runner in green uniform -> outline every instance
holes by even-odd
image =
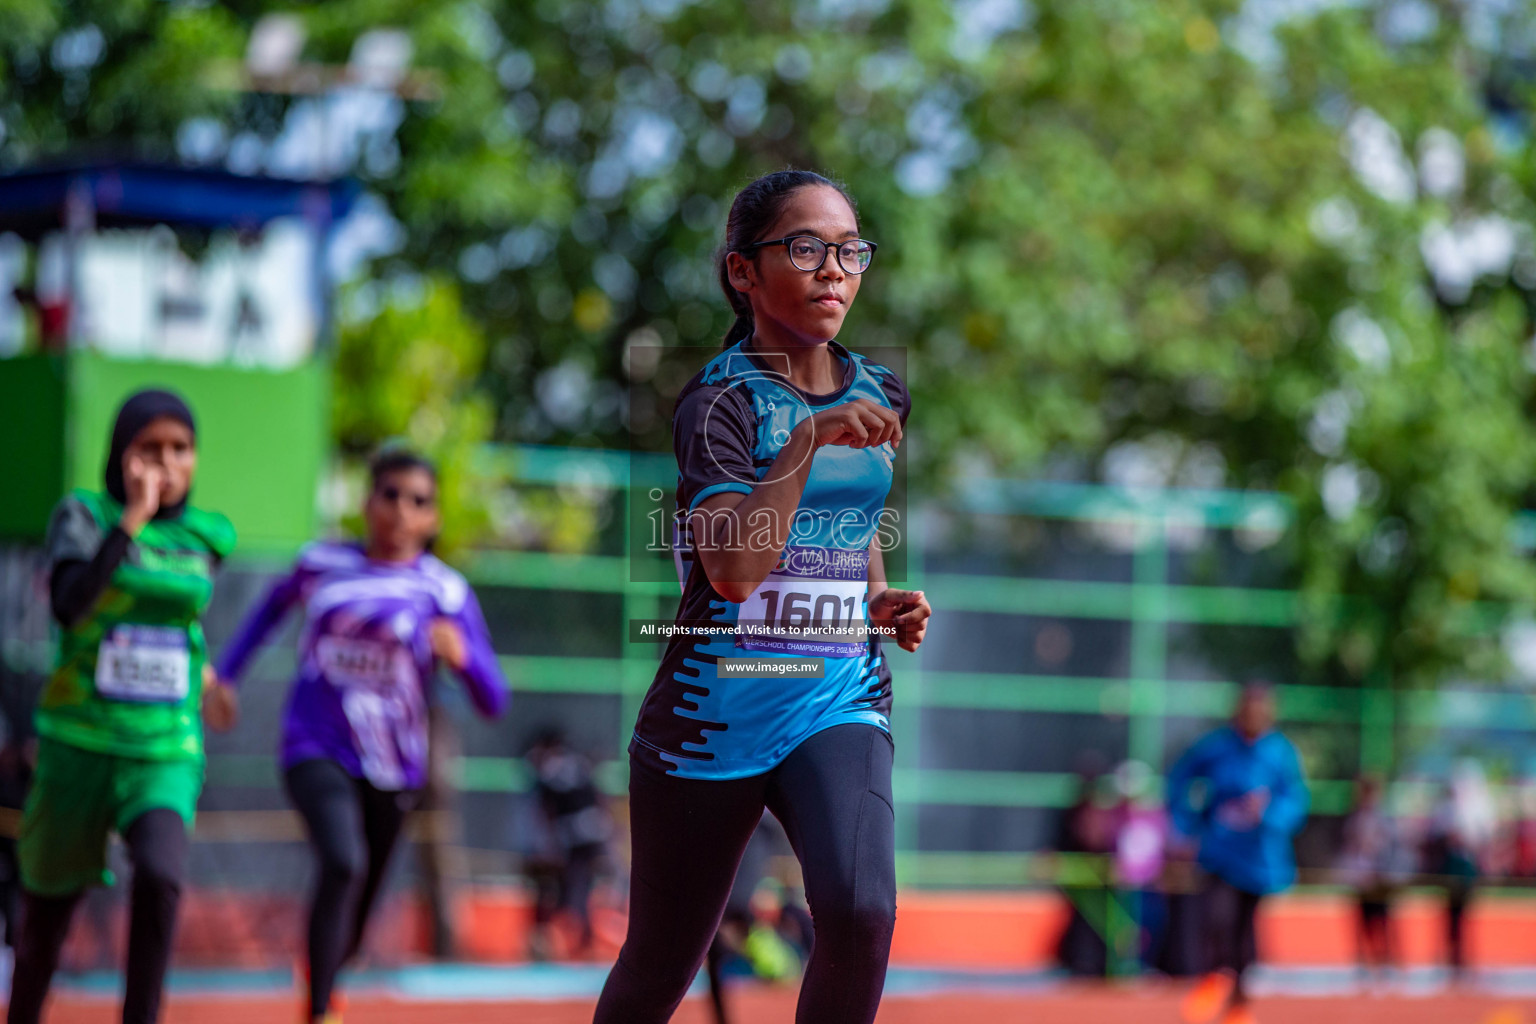
[[[194,813],[203,778],[203,744],[199,708],[204,696],[206,647],[199,620],[211,597],[214,569],[234,546],[234,531],[225,517],[187,505],[197,458],[192,412],[178,395],[152,389],[131,396],[118,413],[105,472],[105,492],[76,491],[59,502],[47,536],[52,611],[60,627],[58,667],[44,689],[37,712],[38,762],[21,823],[19,853],[24,896],[8,1019],[10,1024],[36,1024],[75,908],[87,887],[112,881],[106,866],[107,837],[114,829],[124,840],[133,868],[124,1024],[150,1024],[158,1017]],[[227,705],[215,683],[209,703],[210,722],[218,726]]]

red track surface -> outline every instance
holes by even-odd
[[[1067,915],[1067,903],[1055,892],[943,892],[901,891],[891,964],[1028,971],[1050,965]],[[179,964],[262,967],[293,959],[303,918],[298,896],[278,897],[220,890],[194,890],[184,902],[178,933]],[[1264,962],[1275,966],[1349,966],[1355,962],[1353,904],[1345,894],[1283,894],[1266,903],[1258,922]],[[533,910],[529,893],[506,886],[483,886],[464,891],[457,909],[461,950],[469,961],[489,963],[519,962],[526,957]],[[1536,898],[1481,895],[1471,903],[1467,924],[1469,958],[1480,967],[1525,967],[1536,963]],[[1398,901],[1394,913],[1403,962],[1413,967],[1443,962],[1443,899],[1414,893]],[[421,904],[398,899],[375,920],[371,945],[389,960],[408,963],[429,949],[429,915]],[[78,924],[65,962],[122,962],[121,938],[126,932],[119,906],[106,933],[108,946],[105,954],[92,943]],[[625,918],[605,900],[594,912],[599,934],[598,956],[613,957],[624,934]]]
[[[1178,1024],[1178,991],[1169,989],[1119,991],[1103,988],[1087,988],[1021,996],[951,996],[887,999],[878,1020],[882,1024]],[[1332,998],[1275,997],[1258,1003],[1260,1024],[1536,1024],[1536,1005],[1482,996],[1443,996],[1421,999],[1380,997]],[[589,1024],[592,1010],[591,1002],[449,1003],[405,1002],[368,998],[355,1000],[347,1013],[347,1024]],[[293,1001],[266,997],[244,1000],[228,997],[216,999],[171,999],[162,1024],[298,1024]],[[793,991],[741,989],[734,992],[735,1024],[791,1024],[794,1011]],[[116,1024],[117,1007],[106,1000],[67,998],[56,1001],[46,1019],[49,1024]],[[678,1011],[673,1024],[709,1024],[705,1004],[691,999]]]

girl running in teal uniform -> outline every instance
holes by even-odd
[[[862,238],[852,201],[840,187],[816,174],[786,170],[760,178],[741,191],[731,207],[719,277],[737,318],[723,350],[682,389],[673,418],[678,510],[689,518],[678,550],[685,575],[678,623],[714,620],[736,628],[728,637],[680,636],[671,641],[641,709],[630,751],[632,858],[629,933],[597,1007],[597,1024],[659,1024],[671,1018],[715,935],[744,849],[766,806],[783,824],[801,864],[815,927],[814,947],[799,995],[798,1024],[869,1024],[880,1003],[895,915],[890,672],[879,638],[838,633],[808,636],[802,627],[890,627],[903,650],[918,648],[931,610],[921,593],[886,587],[877,535],[911,399],[895,372],[835,342],[876,247]],[[820,659],[817,676],[728,676],[723,658],[794,663]]]

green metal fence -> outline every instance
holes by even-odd
[[[959,807],[1047,812],[1071,805],[1080,785],[1069,763],[1034,771],[978,770],[947,763],[924,747],[924,720],[953,711],[1041,716],[1107,716],[1125,724],[1125,749],[1114,752],[1159,768],[1169,760],[1169,723],[1225,716],[1236,686],[1234,680],[1174,678],[1170,668],[1170,630],[1184,627],[1289,629],[1298,619],[1298,599],[1285,589],[1180,583],[1170,556],[1183,531],[1236,529],[1283,534],[1293,519],[1289,505],[1275,496],[1212,491],[1135,492],[1066,483],[989,482],[974,484],[943,507],[956,515],[1017,521],[1111,525],[1126,539],[1129,571],[1116,581],[939,571],[937,558],[918,542],[909,543],[906,584],[926,591],[940,615],[922,653],[894,652],[899,868],[904,885],[1004,885],[1039,881],[1041,861],[1034,849],[927,849],[918,832],[923,813]],[[625,643],[629,620],[671,618],[679,596],[676,582],[635,582],[626,531],[614,554],[578,556],[483,550],[469,560],[468,575],[479,588],[507,588],[526,596],[591,595],[613,619],[600,624],[616,657],[508,654],[503,662],[515,689],[526,695],[600,696],[617,700],[620,729],[599,777],[609,793],[624,792],[627,736],[660,655],[659,645]],[[1523,693],[1400,694],[1379,680],[1359,690],[1284,682],[1280,692],[1282,717],[1294,728],[1351,736],[1350,759],[1310,773],[1316,813],[1337,815],[1347,808],[1352,776],[1362,769],[1384,770],[1400,763],[1399,737],[1455,729],[1472,736],[1482,729],[1536,737],[1536,705]],[[966,613],[1118,623],[1128,632],[1128,656],[1122,676],[955,670],[932,653],[946,617]],[[616,495],[674,485],[671,458],[607,451],[522,447],[493,452],[519,487],[584,486]],[[526,770],[507,744],[482,744],[462,762],[464,787],[473,794],[518,793],[528,789]],[[265,727],[250,745],[209,757],[209,785],[270,789],[276,780]],[[18,670],[45,669],[45,641],[7,638],[4,661]],[[1528,550],[1536,539],[1536,520],[1522,518],[1514,544]],[[246,563],[251,568],[278,568],[269,552]],[[287,671],[276,654],[268,668],[275,675]],[[999,635],[997,645],[1018,643],[1018,637]]]
[[[1134,535],[1131,580],[1112,582],[982,576],[928,571],[920,545],[910,546],[907,585],[924,590],[941,614],[968,612],[1110,620],[1129,624],[1131,668],[1125,679],[945,671],[924,654],[894,653],[899,864],[903,883],[922,885],[1019,883],[1038,877],[1032,852],[924,852],[915,834],[918,809],[945,804],[1005,808],[1063,808],[1077,798],[1078,781],[1071,772],[974,771],[923,763],[921,719],[932,709],[1124,716],[1130,740],[1125,754],[1159,768],[1167,759],[1165,722],[1170,716],[1218,718],[1227,713],[1236,682],[1168,679],[1168,630],[1171,625],[1290,627],[1297,617],[1296,595],[1284,590],[1173,584],[1169,578],[1169,531],[1193,527],[1285,530],[1292,518],[1287,502],[1271,495],[1191,491],[1136,493],[1092,486],[1054,483],[988,483],[961,495],[954,506],[969,514],[1117,524]],[[470,564],[471,580],[481,586],[602,593],[622,598],[622,619],[611,626],[620,631],[630,619],[668,618],[676,612],[677,584],[633,582],[626,556],[579,556],[483,551]],[[1284,719],[1358,732],[1361,770],[1391,766],[1395,722],[1427,722],[1434,714],[1434,696],[1395,696],[1383,685],[1357,690],[1289,684],[1280,689]],[[621,747],[654,671],[658,647],[624,643],[619,658],[507,657],[505,666],[516,688],[524,692],[614,694],[622,701]],[[670,459],[624,453],[528,447],[502,454],[513,463],[519,485],[671,486]],[[469,788],[516,790],[524,785],[523,772],[513,758],[467,758],[464,779]],[[1339,814],[1347,807],[1351,782],[1346,778],[1313,778],[1316,812]],[[625,758],[620,748],[602,775],[609,790],[622,792]]]

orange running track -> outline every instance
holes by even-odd
[[[1068,915],[1066,900],[1054,892],[935,892],[905,890],[900,893],[892,965],[1035,971],[1049,966]],[[265,967],[292,960],[303,929],[299,902],[217,890],[194,890],[184,902],[178,933],[178,965]],[[1267,903],[1258,920],[1263,962],[1284,967],[1346,966],[1354,964],[1354,905],[1346,895],[1316,893],[1279,895]],[[464,959],[489,964],[525,961],[533,908],[528,894],[509,887],[480,887],[463,892],[456,908]],[[1536,898],[1477,894],[1468,913],[1467,938],[1470,962],[1481,967],[1536,967]],[[1403,964],[1416,967],[1443,962],[1442,899],[1417,893],[1399,900],[1395,913]],[[385,962],[412,962],[428,949],[428,913],[418,902],[396,900],[382,910],[372,929],[371,947],[386,950]],[[624,933],[623,914],[606,905],[593,910],[599,933],[598,955],[612,958]],[[76,926],[66,962],[101,962],[82,927]],[[108,930],[107,962],[121,963],[121,921]]]
[[[1007,996],[954,995],[887,999],[877,1020],[881,1024],[1177,1024],[1179,988],[1160,986],[1121,990],[1100,986],[1059,988],[1048,993]],[[1480,995],[1447,995],[1423,998],[1375,997],[1274,997],[1257,1003],[1260,1024],[1536,1024],[1536,1004]],[[591,1020],[592,1002],[415,1002],[372,997],[353,1000],[346,1017],[347,1024],[586,1024]],[[171,998],[162,1024],[298,1024],[294,1000],[264,996],[252,998]],[[744,987],[733,990],[734,1024],[791,1024],[794,1016],[794,991]],[[116,1024],[117,1004],[103,999],[66,996],[55,1001],[45,1019],[48,1024]],[[709,1024],[709,1015],[702,1001],[689,999],[674,1018],[674,1024]]]

